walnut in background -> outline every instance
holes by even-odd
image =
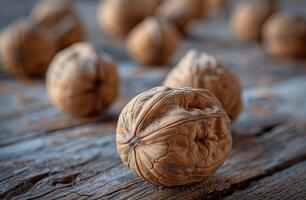
[[[164,82],[165,86],[177,88],[187,87],[207,89],[209,90],[217,97],[232,120],[235,120],[239,115],[242,109],[242,94],[240,82],[238,77],[232,73],[217,60],[216,58],[205,53],[201,53],[194,50],[190,50],[183,58],[178,64],[167,76]]]
[[[157,16],[165,18],[169,21],[173,23],[178,30],[182,33],[186,33],[188,27],[193,20],[204,15],[205,11],[205,2],[201,0],[165,0],[160,6],[157,10],[156,13]]]
[[[47,86],[49,97],[54,105],[67,112],[77,116],[86,116],[100,113],[105,109],[114,101],[117,96],[118,90],[118,77],[116,65],[108,56],[104,55],[100,56],[92,45],[85,43],[77,43],[63,50],[57,54],[51,63],[47,73]]]
[[[128,103],[122,111],[119,117],[116,134],[117,149],[124,164],[128,166],[132,171],[145,180],[154,184],[165,186],[174,186],[188,184],[204,180],[213,175],[216,170],[223,164],[231,149],[232,142],[229,117],[215,96],[207,90],[187,88],[175,89],[164,87],[157,87],[139,94]]]
[[[266,50],[270,55],[282,57],[299,57],[306,56],[306,19],[302,17],[297,14],[286,12],[279,12],[268,19],[264,26],[263,37],[264,35],[264,45]]]
[[[131,30],[141,21],[146,17],[152,15],[157,6],[160,4],[161,0],[103,0],[100,4],[97,11],[97,20],[100,27],[104,32],[110,36],[119,37],[126,36],[130,30]]]
[[[74,7],[73,1],[69,0],[42,0],[34,7],[32,13],[32,17],[42,26],[48,29],[54,33],[56,38],[57,44],[59,50],[67,47],[74,43],[82,41],[84,38],[84,32],[83,28],[82,23]]]
[[[275,12],[276,8],[276,1],[272,0],[254,0],[252,1],[247,1],[239,3],[235,8],[232,14],[231,19],[231,26],[234,33],[237,38],[244,41],[250,41],[257,40],[261,39],[262,27],[266,19]]]
[[[179,35],[176,30],[174,26],[165,19],[160,19],[153,17],[148,17],[132,30],[127,39],[127,47],[131,56],[138,62],[142,64],[163,64],[168,62],[172,56],[177,50],[179,46],[180,40]]]
[[[39,27],[36,23],[29,19],[22,19],[6,28],[1,35],[1,51],[1,59],[4,65],[5,71],[13,75],[25,77],[43,77],[47,69],[49,63],[53,57],[56,51],[56,46],[53,37],[45,30]]]

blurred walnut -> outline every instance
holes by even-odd
[[[207,10],[212,11],[218,11],[222,10],[225,6],[227,2],[227,0],[205,0],[206,2]]]
[[[287,13],[278,13],[274,15],[265,23],[264,28],[264,44],[267,52],[272,55],[276,56],[285,57],[297,57],[306,56],[306,19],[293,13]]]
[[[152,15],[157,6],[160,4],[161,0],[105,0],[100,3],[98,8],[97,15],[98,23],[105,33],[111,36],[118,37],[127,35],[129,31],[139,23],[143,19],[147,16]]]
[[[179,45],[180,39],[178,34],[176,30],[172,25],[163,19],[158,19],[153,17],[149,17],[142,22],[136,27],[132,30],[128,37],[127,45],[130,55],[136,60],[140,63],[145,64],[163,64],[168,62],[171,57],[177,50]]]
[[[276,3],[272,0],[268,1],[266,0],[257,0],[255,1],[251,1],[243,2],[237,5],[233,12],[231,19],[231,23],[233,31],[237,38],[244,41],[259,40],[261,37],[262,28],[263,24],[268,17],[275,12],[276,8]]]
[[[186,33],[188,25],[196,18],[197,18],[203,15],[205,11],[205,2],[202,0],[165,0],[157,10],[156,12],[157,16],[159,16],[167,19],[175,25],[179,31],[183,32],[181,33]]]
[[[200,53],[191,49],[186,55],[178,64],[167,76],[164,82],[165,86],[177,88],[186,87],[201,88],[210,90],[220,101],[224,108],[227,112],[231,119],[234,120],[238,117],[242,109],[241,87],[240,84],[239,79],[226,68],[215,58],[205,53]]]
[[[100,56],[92,45],[85,43],[77,43],[68,48],[59,52],[51,63],[47,73],[47,87],[49,96],[51,99],[52,103],[61,109],[77,116],[83,116],[97,114],[109,106],[116,98],[118,90],[118,77],[115,63],[108,57],[104,55]]]
[[[150,183],[166,186],[176,186],[205,180],[212,175],[224,162],[230,151],[232,142],[230,127],[230,121],[226,113],[219,102],[214,95],[207,90],[201,89],[184,88],[180,89],[173,89],[165,87],[156,87],[137,96],[126,105],[119,117],[116,141],[118,151],[123,162],[126,165],[139,176]]]
[[[38,28],[37,24],[27,19],[23,19],[5,29],[1,36],[1,59],[4,65],[5,70],[9,73],[15,75],[31,77],[40,77],[44,75],[47,69],[48,65],[55,53],[56,49],[54,42],[47,32],[42,29]]]
[[[68,0],[42,0],[35,6],[32,12],[33,17],[40,25],[49,29],[56,35],[58,49],[62,49],[67,47],[74,43],[82,41],[84,36],[84,32],[82,24],[76,12],[72,1]]]

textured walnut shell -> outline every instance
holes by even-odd
[[[259,0],[261,1],[250,1],[239,3],[235,8],[231,17],[231,23],[232,29],[236,37],[241,40],[246,41],[258,40],[261,39],[262,27],[266,19],[275,12],[276,8],[275,1]]]
[[[200,16],[204,13],[205,4],[199,0],[165,0],[157,10],[156,13],[157,16],[165,18],[174,24],[176,27],[180,32],[185,34],[187,32],[187,28],[192,21],[196,18]]]
[[[241,88],[239,79],[219,62],[217,59],[205,53],[200,53],[194,50],[190,50],[183,58],[178,64],[167,76],[164,82],[165,86],[177,88],[188,87],[207,89],[209,90],[217,97],[232,120],[235,120],[239,115],[242,109],[242,105]]]
[[[266,50],[270,55],[282,57],[299,57],[306,56],[306,19],[293,13],[287,13],[278,13],[274,15],[265,23],[264,28],[264,45]]]
[[[105,0],[100,3],[98,8],[97,15],[97,20],[99,25],[104,32],[109,35],[115,37],[119,37],[126,36],[129,32],[133,28],[141,21],[147,16],[152,15],[157,6],[160,4],[161,0]]]
[[[56,48],[54,44],[54,40],[42,29],[38,28],[37,24],[34,23],[30,20],[24,19],[8,27],[1,35],[1,59],[4,65],[5,70],[9,73],[15,75],[26,77],[40,77],[44,75],[47,69],[49,63],[55,54]]]
[[[54,33],[56,38],[57,42],[58,49],[62,49],[67,47],[74,43],[82,41],[84,37],[84,32],[82,24],[80,19],[76,12],[72,1],[68,0],[42,0],[35,6],[32,12],[32,17],[42,26],[48,29]]]
[[[134,28],[128,36],[127,43],[127,47],[130,55],[137,61],[142,64],[148,65],[149,64],[163,64],[168,62],[172,56],[177,50],[179,45],[180,39],[178,34],[176,30],[173,25],[162,19],[158,19],[153,17],[149,17],[142,22]]]
[[[67,112],[77,116],[84,116],[97,114],[109,106],[116,98],[118,91],[118,77],[115,63],[108,57],[104,55],[100,56],[92,45],[85,43],[77,43],[63,50],[57,54],[51,63],[47,73],[47,86],[49,97],[54,105]]]
[[[132,171],[145,180],[154,184],[166,186],[176,186],[205,180],[212,175],[224,162],[231,148],[232,141],[230,127],[230,121],[226,113],[217,99],[208,90],[187,88],[177,89],[173,89],[165,87],[157,87],[138,95],[127,104],[120,115],[118,121],[116,142],[118,151],[124,164],[128,166]]]

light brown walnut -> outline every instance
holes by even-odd
[[[41,29],[32,21],[28,19],[23,19],[7,27],[1,35],[1,60],[4,65],[5,71],[11,74],[20,76],[25,77],[43,77],[47,69],[49,63],[53,57],[56,51],[56,47],[53,40],[45,30]]]
[[[132,171],[145,180],[154,184],[165,186],[174,186],[188,184],[208,179],[223,164],[231,149],[232,142],[229,117],[215,96],[207,90],[201,89],[186,88],[176,89],[165,87],[157,87],[140,94],[131,100],[120,113],[117,129],[116,141],[119,154],[123,163],[129,167]]]
[[[127,43],[127,47],[130,55],[139,63],[147,65],[152,64],[164,64],[168,62],[179,47],[180,39],[179,35],[176,30],[171,23],[168,23],[167,20],[152,17],[148,17],[142,22],[134,28],[128,36]]]
[[[187,33],[187,29],[191,22],[195,19],[204,15],[205,11],[205,2],[202,0],[165,0],[159,7],[156,12],[156,15],[160,17],[166,18],[168,21],[172,22],[179,31],[184,34]]]
[[[118,90],[118,76],[116,66],[112,59],[105,55],[99,55],[94,47],[87,43],[77,43],[63,50],[57,54],[51,63],[47,73],[47,85],[48,93],[52,103],[59,108],[67,112],[77,116],[84,116],[98,114],[109,106],[114,101],[117,96]]]
[[[279,12],[271,17],[264,25],[264,45],[267,52],[271,55],[281,57],[306,57],[306,19],[301,16],[297,14],[286,12]]]
[[[215,12],[222,10],[224,8],[228,1],[226,0],[205,0],[207,8],[207,10]]]
[[[162,0],[103,0],[100,4],[97,11],[97,20],[100,27],[104,32],[110,36],[116,37],[120,37],[125,36],[141,21],[146,17],[152,15],[154,11],[158,6]]]
[[[49,29],[55,36],[57,43],[58,49],[62,49],[67,47],[74,43],[82,41],[84,38],[84,29],[81,21],[74,7],[73,1],[69,0],[42,0],[35,6],[32,12],[32,17],[42,26]]]
[[[242,93],[241,88],[240,82],[238,77],[232,73],[225,67],[214,57],[202,52],[201,53],[194,50],[190,50],[177,65],[167,76],[164,82],[165,86],[177,88],[186,87],[200,88],[209,90],[217,97],[232,120],[235,120],[239,115],[242,109],[242,103],[243,105],[241,94]]]
[[[232,29],[236,37],[241,40],[245,41],[249,41],[260,40],[262,35],[262,29],[263,25],[267,18],[273,14],[276,10],[276,1],[270,0],[255,0],[251,1],[248,1],[240,3],[236,6],[231,17],[231,23]]]

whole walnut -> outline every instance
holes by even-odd
[[[266,19],[276,11],[276,5],[275,1],[270,0],[257,0],[255,1],[250,1],[239,3],[235,8],[231,17],[231,23],[232,29],[236,37],[241,40],[246,41],[258,40],[261,39],[262,27]]]
[[[76,116],[86,116],[100,113],[105,109],[114,101],[117,96],[118,90],[118,77],[116,65],[108,56],[104,55],[99,56],[96,49],[91,45],[87,43],[77,43],[63,50],[57,54],[51,63],[47,73],[47,90],[52,103],[61,109]]]
[[[132,30],[127,39],[127,47],[130,55],[137,61],[142,64],[148,65],[149,64],[163,64],[168,62],[172,56],[177,50],[179,46],[180,40],[179,35],[173,25],[165,20],[152,17],[147,18],[136,27]]]
[[[117,149],[124,164],[128,166],[132,171],[145,180],[154,184],[165,186],[174,186],[192,183],[205,180],[212,175],[223,164],[231,149],[232,142],[230,126],[230,121],[227,114],[215,96],[207,90],[187,88],[176,89],[165,87],[157,87],[141,93],[129,102],[122,111],[119,117],[116,134]]]
[[[202,16],[205,12],[205,2],[202,0],[165,0],[159,7],[156,12],[157,16],[165,18],[174,24],[177,29],[182,33],[185,34],[190,23],[195,19]]]
[[[84,37],[84,32],[82,23],[80,19],[75,10],[74,5],[71,0],[42,0],[35,6],[32,12],[32,17],[42,26],[48,29],[54,33],[56,38],[57,42],[58,49],[62,49],[67,47],[74,43],[82,41]]]
[[[99,25],[104,32],[109,35],[115,37],[119,37],[126,36],[130,30],[134,27],[147,16],[153,15],[155,9],[157,8],[161,1],[162,0],[102,0],[98,8],[97,15],[97,20]]]
[[[263,34],[264,40],[264,45],[266,50],[270,55],[284,57],[301,57],[306,56],[306,19],[293,13],[285,12],[281,12],[274,15],[265,23],[264,28]]]
[[[4,65],[4,69],[9,73],[15,75],[26,77],[43,77],[47,69],[49,63],[55,54],[56,48],[54,41],[45,30],[41,29],[32,21],[28,19],[23,19],[7,27],[1,35],[1,59]]]
[[[178,64],[167,76],[164,82],[165,86],[177,88],[188,87],[207,89],[211,91],[219,100],[228,114],[231,120],[235,120],[239,115],[242,109],[241,85],[239,79],[219,62],[216,58],[205,53],[201,53],[194,50],[190,50],[183,58]]]

